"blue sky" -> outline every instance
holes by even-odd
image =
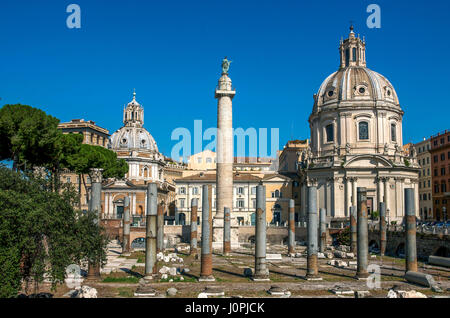
[[[194,119],[202,119],[204,129],[216,126],[216,102],[213,92],[220,74],[221,59],[227,55],[232,61],[230,75],[237,92],[233,102],[235,127],[280,128],[280,149],[290,138],[303,139],[309,137],[308,117],[313,105],[313,96],[323,80],[339,66],[338,44],[341,37],[347,37],[349,21],[354,21],[355,31],[366,37],[368,67],[386,76],[396,88],[405,114],[403,124],[404,143],[415,142],[450,127],[448,98],[450,65],[449,57],[450,1],[414,1],[346,0],[311,1],[195,0],[190,1],[96,0],[46,1],[2,0],[0,4],[0,72],[0,105],[20,103],[40,108],[64,122],[76,117],[94,121],[112,133],[121,126],[123,105],[131,100],[133,88],[137,88],[137,99],[145,108],[145,126],[155,138],[159,148],[167,156],[176,142],[170,139],[173,128],[184,127],[193,130]],[[67,29],[66,24],[66,8],[71,2],[81,6],[81,29]],[[366,26],[367,6],[376,2],[381,8],[381,29],[370,29]]]

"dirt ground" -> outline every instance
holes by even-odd
[[[207,287],[215,287],[223,291],[226,297],[242,297],[246,298],[281,297],[270,295],[267,291],[273,286],[277,286],[289,291],[291,298],[298,297],[343,297],[330,291],[336,285],[356,291],[369,291],[368,297],[386,297],[389,289],[396,285],[401,290],[416,290],[428,296],[450,297],[450,268],[431,266],[419,261],[419,271],[433,276],[440,285],[442,293],[434,293],[431,289],[408,283],[403,277],[405,269],[405,260],[386,256],[370,258],[369,264],[378,264],[381,269],[381,288],[375,289],[368,288],[367,282],[355,279],[356,268],[338,268],[327,264],[328,259],[319,259],[319,273],[322,281],[309,281],[304,279],[306,272],[306,257],[292,258],[287,256],[287,246],[276,245],[268,247],[267,253],[282,253],[282,260],[269,260],[270,282],[255,282],[244,276],[244,268],[254,268],[254,258],[252,249],[242,248],[225,257],[219,254],[213,254],[213,274],[216,282],[197,282],[200,275],[200,261],[191,256],[185,251],[177,254],[184,259],[184,263],[158,263],[158,269],[163,266],[183,268],[188,268],[189,272],[177,275],[172,283],[167,280],[157,280],[149,285],[158,292],[156,297],[167,297],[167,289],[173,287],[177,289],[177,294],[173,297],[195,298]],[[98,297],[104,298],[117,297],[134,297],[134,293],[139,286],[139,281],[143,276],[144,266],[133,266],[131,270],[123,270],[102,275],[100,279],[84,281],[83,284],[97,289]],[[38,292],[50,292],[55,297],[68,297],[69,288],[64,285],[57,286],[56,290],[51,291],[49,284],[42,284],[39,288]],[[144,252],[135,252],[129,257],[142,259]],[[301,253],[305,251],[305,247],[296,247],[296,252]],[[184,281],[179,281],[182,276]],[[355,297],[351,295],[346,297]]]

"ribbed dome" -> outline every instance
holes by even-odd
[[[111,148],[117,151],[129,149],[130,150],[143,150],[153,152],[159,152],[155,141],[151,134],[143,127],[126,126],[121,128],[111,135]]]
[[[384,101],[396,107],[400,107],[396,92],[391,83],[382,75],[365,67],[359,66],[350,66],[341,69],[329,76],[322,84],[318,92],[315,96],[314,110],[317,111],[317,107],[326,106],[334,103],[348,101]]]

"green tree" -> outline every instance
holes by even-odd
[[[347,227],[338,233],[336,238],[339,245],[350,245],[351,241],[351,236],[350,229],[351,228]]]
[[[58,131],[57,127],[59,120],[36,108],[26,105],[17,104],[15,105],[6,105],[0,109],[0,146],[0,160],[12,160],[14,169],[24,170],[36,166],[44,166],[49,162],[51,162],[54,154],[54,147],[58,137]]]
[[[22,282],[33,282],[37,285],[46,277],[51,280],[53,287],[64,280],[66,267],[71,264],[81,264],[85,261],[92,260],[104,264],[106,257],[106,244],[107,240],[100,225],[94,221],[96,213],[90,212],[85,214],[73,208],[77,195],[69,185],[63,185],[59,192],[52,191],[51,180],[13,171],[4,167],[0,167],[0,297],[15,297],[22,286]]]

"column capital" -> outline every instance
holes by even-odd
[[[317,186],[318,181],[317,178],[312,178],[308,177],[307,180],[307,186]]]
[[[102,181],[102,173],[103,169],[95,168],[91,168],[89,172],[90,180],[91,178],[91,183],[101,183]]]

